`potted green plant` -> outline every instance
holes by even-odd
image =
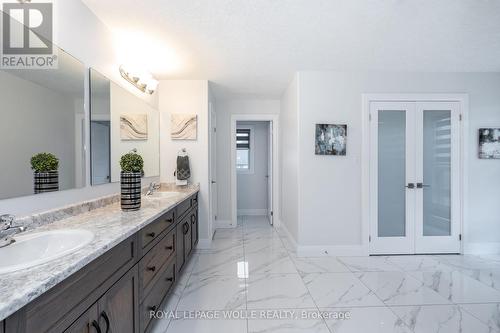
[[[34,172],[34,193],[37,194],[41,193],[59,191],[58,169],[59,165],[59,160],[54,154],[45,152],[32,156],[31,161],[31,167]]]
[[[122,156],[120,160],[121,172],[121,208],[125,211],[131,211],[140,209],[141,205],[141,179],[143,172],[144,162],[142,157],[133,151]]]

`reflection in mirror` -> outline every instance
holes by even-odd
[[[58,49],[58,66],[54,69],[0,69],[0,99],[2,114],[0,125],[1,140],[0,145],[2,154],[0,180],[0,199],[10,198],[58,190],[65,190],[85,186],[84,129],[84,90],[85,72],[84,65],[70,55]],[[50,186],[40,185],[45,181],[50,181]],[[53,158],[59,159],[57,164]]]
[[[120,181],[120,168],[119,161],[121,156],[135,149],[144,158],[144,177],[159,176],[159,112],[144,101],[110,80],[94,69],[90,69],[90,118],[91,140],[91,179],[92,185],[96,185]]]

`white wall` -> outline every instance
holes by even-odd
[[[146,177],[159,176],[160,151],[159,144],[159,111],[153,108],[143,100],[136,97],[116,84],[111,81],[110,94],[111,116],[111,182],[119,182],[121,169],[119,162],[121,156],[129,152],[133,149],[137,149],[138,154],[142,155],[144,162],[144,172]],[[148,118],[148,139],[133,141],[127,140],[121,140],[120,127],[120,116],[124,114],[146,114]]]
[[[252,215],[254,214],[267,215],[268,201],[268,179],[265,177],[268,175],[269,133],[269,122],[237,121],[237,128],[250,128],[253,130],[251,134],[252,138],[251,155],[252,172],[237,173],[237,204],[238,214],[243,215],[247,214]]]
[[[86,67],[92,67],[96,69],[154,107],[158,105],[156,92],[153,96],[144,94],[123,80],[118,72],[119,64],[117,60],[118,56],[111,31],[79,0],[56,1],[54,16],[56,31],[54,38],[55,44],[85,64]],[[85,188],[53,193],[47,193],[42,195],[17,198],[0,201],[0,212],[15,214],[19,216],[47,210],[81,201],[95,198],[101,196],[119,192],[119,183],[90,187],[88,183]],[[89,127],[87,123],[86,134],[86,179],[90,180]],[[87,89],[85,100],[86,115],[88,118],[88,91]],[[160,178],[153,177],[143,180],[143,185]],[[86,80],[86,88],[88,85],[88,74]]]
[[[190,160],[191,175],[190,182],[200,184],[199,208],[200,238],[201,243],[211,239],[209,223],[209,172],[208,105],[210,96],[208,80],[162,80],[160,84],[159,102],[160,118],[160,176],[162,182],[175,182],[174,172],[176,168],[176,161],[179,150],[183,148],[187,150]],[[170,139],[171,127],[171,116],[174,113],[197,114],[197,140],[174,140]]]
[[[280,128],[280,153],[281,185],[280,194],[281,206],[280,217],[281,225],[291,236],[294,242],[299,242],[299,156],[299,109],[298,111],[300,74],[296,74],[283,95],[281,101]]]
[[[490,242],[490,247],[500,250],[500,224],[498,220],[500,213],[500,179],[499,175],[500,165],[497,161],[478,160],[477,155],[477,129],[482,126],[494,127],[500,125],[500,73],[352,73],[326,72],[300,72],[299,89],[299,172],[299,242],[301,246],[328,246],[350,248],[354,250],[361,245],[361,97],[362,93],[468,93],[470,98],[469,140],[467,144],[469,155],[467,162],[469,167],[468,196],[468,214],[465,218],[465,227],[464,238],[468,248]],[[316,123],[348,123],[347,157],[315,156],[314,151],[314,132]],[[286,196],[291,191],[283,191]]]
[[[279,114],[280,110],[280,100],[253,100],[238,99],[234,100],[223,100],[217,101],[217,168],[218,202],[218,221],[231,221],[231,209],[232,205],[231,196],[231,178],[230,174],[231,166],[231,115],[236,114]]]

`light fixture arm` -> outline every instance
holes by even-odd
[[[141,91],[145,93],[152,94],[155,92],[158,83],[150,74],[151,78],[150,80],[154,82],[154,87],[149,87],[151,86],[147,83],[143,83],[141,82],[141,78],[133,75],[128,71],[125,69],[123,65],[122,64],[119,68],[120,73],[123,78],[134,86]]]

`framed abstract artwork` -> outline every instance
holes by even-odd
[[[121,114],[120,117],[120,136],[121,140],[128,141],[139,141],[148,139],[148,118],[147,114]]]
[[[479,131],[479,159],[500,159],[500,128],[480,128]]]
[[[347,125],[327,124],[316,124],[315,141],[315,155],[324,155],[345,156],[347,152],[346,153],[347,133]]]
[[[197,114],[171,114],[171,139],[176,140],[197,140]]]

